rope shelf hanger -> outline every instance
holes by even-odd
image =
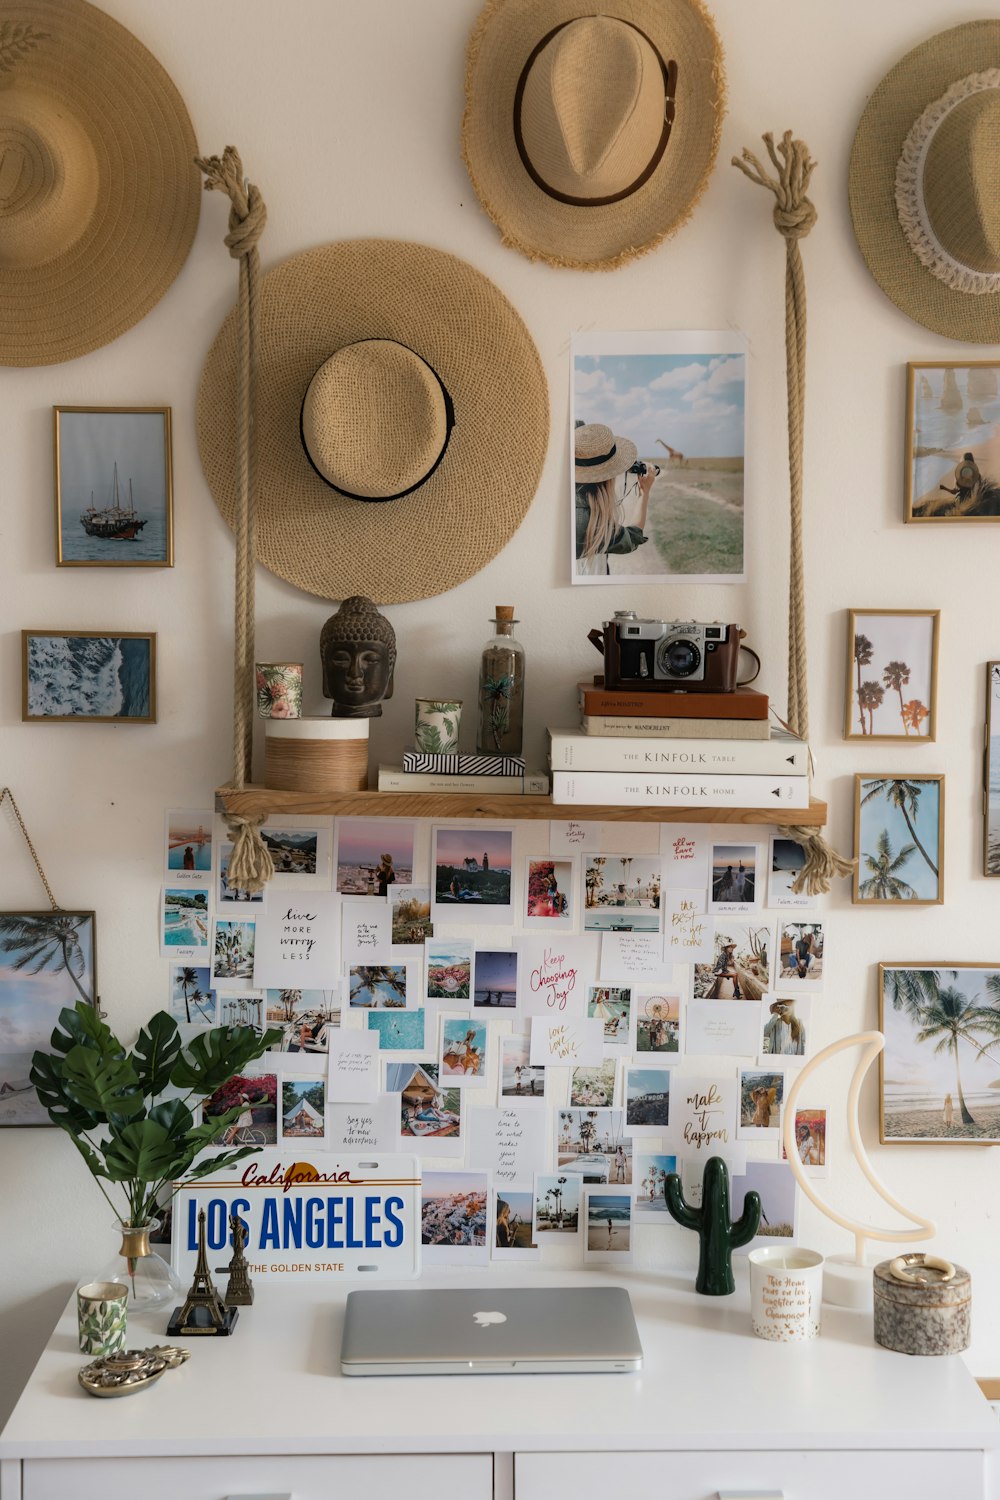
[[[733,157],[731,163],[755,183],[770,190],[774,194],[773,220],[786,245],[785,317],[790,505],[790,533],[787,722],[793,733],[808,741],[809,731],[804,569],[802,532],[806,369],[806,286],[799,241],[808,235],[817,219],[816,208],[807,195],[814,164],[806,144],[786,131],[777,147],[772,132],[762,136],[776,176],[771,176],[760,160],[745,147],[741,157]],[[799,843],[805,850],[804,866],[790,886],[793,893],[822,894],[829,890],[833,878],[850,875],[855,863],[836,852],[816,829],[796,825],[779,828],[779,833]]]

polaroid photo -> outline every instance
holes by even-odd
[[[692,994],[695,999],[736,1000],[757,1003],[770,987],[773,938],[770,924],[746,923],[732,918],[715,916],[711,959],[705,963],[695,962]]]
[[[822,989],[824,974],[824,924],[820,922],[786,922],[781,926],[779,958],[779,970],[774,977],[773,985],[775,989],[815,992]]]
[[[748,1005],[739,1000],[693,999],[687,1005],[686,1026],[686,1048],[689,1056],[726,1056],[752,1059],[759,1055],[761,1047],[761,1026],[759,1006]]]
[[[569,1101],[571,1107],[588,1108],[613,1108],[616,1103],[616,1083],[618,1064],[616,1059],[612,1057],[593,1067],[579,1066],[572,1069],[570,1080]]]
[[[582,1194],[582,1178],[574,1173],[536,1174],[534,1181],[534,1207],[533,1228],[534,1238],[540,1242],[552,1236],[575,1235],[579,1232]]]
[[[409,885],[394,885],[390,887],[391,919],[391,940],[393,945],[423,945],[426,939],[433,936],[434,928],[431,919],[431,892],[429,886]]]
[[[278,1078],[275,1072],[255,1072],[249,1067],[243,1072],[234,1076],[202,1102],[202,1122],[207,1125],[239,1106],[240,1112],[234,1121],[219,1127],[218,1133],[208,1144],[229,1147],[259,1147],[278,1144]]]
[[[583,927],[585,931],[614,932],[659,932],[661,928],[661,865],[659,855],[649,856],[590,854],[583,858],[585,898]]]
[[[711,837],[701,825],[686,825],[662,823],[659,830],[659,847],[662,883],[665,890],[680,889],[701,892],[701,911],[705,909],[709,879],[709,856],[712,842]]]
[[[473,1008],[486,1012],[512,1010],[516,1007],[519,952],[516,948],[498,948],[482,949],[476,948],[474,956],[475,984],[473,994]]]
[[[546,1082],[546,1068],[539,1066],[532,1066],[530,1062],[530,1037],[527,1033],[499,1037],[500,1054],[499,1077],[499,1103],[517,1102],[545,1104]]]
[[[266,988],[264,992],[267,1025],[281,1027],[283,1035],[278,1050],[299,1055],[315,1054],[325,1057],[329,1050],[331,1033],[341,1026],[341,1000],[339,990],[310,990]]]
[[[624,1069],[624,1091],[625,1125],[631,1137],[663,1136],[669,1126],[671,1071],[665,1068],[629,1066]]]
[[[478,1017],[465,1015],[457,1017],[442,1016],[439,1059],[441,1082],[465,1088],[484,1089],[487,1082],[487,1042],[488,1032],[486,1022]]]
[[[677,1172],[677,1155],[636,1150],[634,1168],[635,1178],[635,1195],[633,1205],[633,1218],[635,1222],[674,1223],[666,1206],[665,1190],[666,1176]]]
[[[265,1004],[263,995],[261,991],[240,992],[221,990],[217,994],[217,1006],[218,1024],[222,1026],[249,1026],[259,1035],[263,1033],[265,1026],[264,1018]]]
[[[432,914],[435,921],[470,924],[510,924],[513,920],[513,829],[478,824],[468,827],[450,825],[435,828],[433,834],[432,885]]]
[[[474,945],[471,939],[447,939],[433,938],[426,943],[424,949],[425,979],[425,995],[429,1002],[447,1002],[453,1006],[471,1007],[474,967]]]
[[[632,1050],[640,1055],[655,1054],[658,1059],[679,1061],[682,1051],[682,1008],[680,992],[657,988],[646,990],[637,990],[633,993],[632,1006],[634,1022],[634,1040]]]
[[[399,1149],[416,1150],[421,1155],[464,1156],[464,1142],[462,1132],[462,1091],[455,1087],[442,1087],[437,1063],[385,1062],[385,1091],[399,1099],[399,1116],[398,1129]]]
[[[181,886],[165,886],[161,893],[159,921],[160,950],[163,957],[179,960],[207,958],[210,952],[211,932],[209,917],[210,886],[188,884]]]
[[[785,1088],[785,1078],[782,1072],[740,1068],[739,1073],[739,1121],[737,1129],[737,1138],[744,1141],[779,1142],[782,1106]]]
[[[489,1175],[484,1172],[460,1171],[430,1171],[423,1174],[421,1201],[421,1256],[423,1264],[475,1265],[489,1262],[491,1241],[489,1220],[490,1198]]]
[[[272,858],[274,873],[268,886],[276,891],[330,890],[333,846],[333,820],[329,817],[283,816],[269,819],[260,828],[261,837]]]
[[[805,849],[800,843],[776,833],[771,835],[769,842],[768,859],[767,907],[781,909],[812,909],[818,906],[818,896],[805,893],[794,894],[790,888],[802,869],[805,861]]]
[[[387,899],[392,887],[398,884],[406,886],[413,883],[415,824],[410,820],[391,818],[337,818],[336,823],[335,890],[345,896]]]
[[[583,1255],[584,1263],[607,1263],[626,1264],[632,1259],[632,1195],[627,1189],[610,1187],[592,1187],[584,1189],[584,1232]]]
[[[413,1059],[423,1058],[431,1052],[431,1043],[427,1037],[427,1012],[424,1007],[408,1010],[369,1010],[365,1012],[367,1029],[378,1033],[380,1048],[383,1052],[404,1054]]]
[[[628,1051],[631,1028],[632,990],[627,986],[615,986],[602,985],[587,987],[587,1016],[599,1018],[603,1024],[604,1044],[605,1048],[624,1052]]]
[[[811,1056],[814,1049],[812,999],[808,994],[779,995],[767,994],[761,1002],[761,1013],[758,1023],[760,1030],[759,1058],[762,1065],[785,1066],[800,1066]]]
[[[729,914],[745,914],[754,911],[760,905],[761,847],[754,843],[713,843],[710,864],[709,910],[714,913]]]
[[[731,1208],[735,1215],[741,1214],[745,1195],[748,1191],[756,1191],[761,1199],[762,1211],[758,1233],[753,1239],[732,1253],[743,1255],[756,1248],[795,1240],[797,1200],[796,1183],[787,1161],[773,1161],[747,1160],[744,1174],[731,1178]]]
[[[588,986],[596,984],[601,938],[594,934],[579,936],[560,933],[555,937],[528,937],[520,941],[518,1010],[525,1017],[543,1016],[585,1017]]]
[[[513,1189],[519,1184],[532,1181],[535,1172],[547,1170],[550,1159],[550,1133],[544,1112],[513,1104],[495,1108],[472,1108],[467,1119],[468,1152],[467,1165],[488,1172],[495,1187]]]
[[[579,1174],[584,1182],[591,1182],[629,1185],[632,1181],[632,1138],[626,1134],[624,1110],[611,1108],[595,1109],[570,1108],[556,1111],[557,1168],[562,1172]]]
[[[827,1109],[797,1107],[795,1111],[794,1133],[796,1153],[804,1175],[811,1178],[824,1178],[829,1174],[827,1139]],[[783,1146],[781,1159],[788,1160]]]
[[[279,1137],[281,1142],[302,1139],[324,1142],[326,1133],[326,1086],[324,1078],[310,1077],[299,1078],[282,1074],[281,1080],[281,1104]]]
[[[260,891],[251,893],[230,885],[228,878],[229,864],[233,849],[232,843],[225,841],[218,841],[218,867],[216,879],[216,911],[234,911],[239,910],[257,913],[266,910],[267,885]]]
[[[521,925],[528,929],[543,929],[557,934],[574,932],[578,925],[576,890],[576,857],[550,857],[546,858],[529,858],[526,863],[525,902]]]
[[[215,918],[212,929],[212,977],[217,989],[247,988],[253,985],[256,923],[254,919]]]
[[[208,965],[183,965],[173,964],[169,967],[167,1012],[179,1024],[209,1027],[217,1025],[216,991],[213,986]]]
[[[404,960],[397,963],[351,965],[345,983],[345,997],[348,1009],[387,1010],[416,1009],[422,1002],[422,988],[420,966],[416,960]]]
[[[164,869],[167,880],[173,884],[185,881],[204,884],[209,880],[213,866],[213,839],[214,815],[211,810],[168,810],[165,815],[164,852]]]
[[[507,1260],[525,1263],[541,1259],[540,1247],[535,1241],[533,1231],[534,1196],[531,1188],[493,1187],[493,1216],[494,1230],[490,1260],[499,1261]]]

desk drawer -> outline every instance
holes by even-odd
[[[493,1454],[421,1455],[264,1456],[27,1460],[24,1464],[23,1500],[106,1500],[112,1495],[134,1495],[137,1500],[241,1500],[241,1496],[291,1495],[292,1500],[329,1500],[333,1497],[362,1497],[366,1500],[399,1500],[402,1495],[454,1495],[466,1500],[491,1500],[493,1485]]]
[[[910,1451],[798,1451],[744,1452],[740,1451],[517,1454],[515,1464],[517,1500],[551,1500],[561,1492],[575,1500],[607,1500],[614,1496],[656,1496],[656,1500],[715,1500],[719,1492],[748,1493],[788,1500],[898,1500],[985,1500],[984,1457],[980,1451]]]

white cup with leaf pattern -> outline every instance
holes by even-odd
[[[435,700],[416,698],[415,703],[415,746],[417,750],[430,754],[453,753],[458,751],[460,722],[463,704],[461,700]]]

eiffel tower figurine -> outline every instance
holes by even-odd
[[[234,1254],[228,1266],[229,1278],[224,1299],[226,1306],[230,1308],[240,1305],[252,1305],[254,1298],[254,1289],[249,1277],[247,1262],[244,1254],[248,1233],[246,1223],[236,1214],[231,1214],[229,1221],[231,1229]]]
[[[198,1213],[198,1256],[193,1280],[183,1307],[176,1308],[167,1329],[168,1336],[193,1335],[213,1335],[226,1336],[230,1334],[238,1318],[238,1307],[227,1308],[213,1284],[208,1266],[206,1236],[206,1213],[203,1207]]]

